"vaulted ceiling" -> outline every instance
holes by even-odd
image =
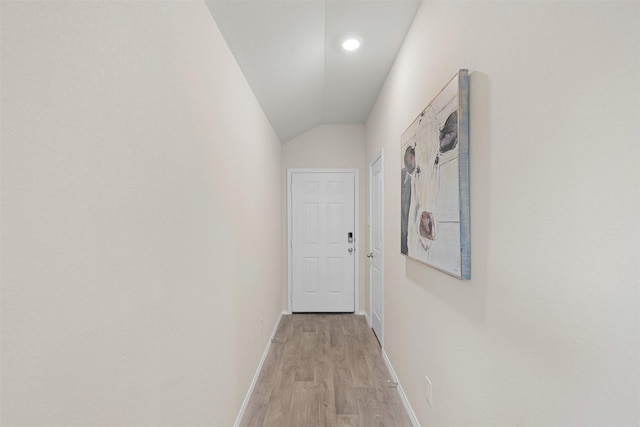
[[[284,142],[317,126],[325,124],[362,123],[366,120],[420,4],[420,0],[286,0],[212,0],[206,2],[209,9],[254,93],[280,139]],[[345,51],[340,45],[348,37],[355,37],[362,41],[360,49],[352,52]]]

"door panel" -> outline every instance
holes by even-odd
[[[370,167],[370,251],[369,255],[370,263],[371,316],[372,328],[380,343],[383,344],[383,327],[384,291],[383,282],[384,278],[383,273],[383,242],[382,238],[383,234],[382,209],[383,199],[382,156],[379,156]]]
[[[355,174],[351,172],[296,172],[291,174],[291,255],[292,310],[298,312],[353,312],[355,308]],[[349,242],[349,232],[354,236],[353,242]]]

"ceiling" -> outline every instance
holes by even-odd
[[[317,126],[326,124],[362,123],[366,120],[421,2],[417,0],[207,0],[207,5],[255,95],[281,141],[285,142]],[[351,53],[343,50],[340,43],[349,36],[355,36],[362,41],[360,49]]]

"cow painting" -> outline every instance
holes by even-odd
[[[450,83],[421,113],[402,136],[401,165],[401,253],[405,255],[460,278],[468,278],[470,267],[469,254],[468,197],[468,102],[461,108],[459,92],[460,76],[456,76]],[[460,137],[460,109],[463,113],[465,133]],[[464,146],[461,151],[461,140]]]

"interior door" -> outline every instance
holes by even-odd
[[[384,288],[383,283],[384,279],[383,268],[383,189],[382,166],[382,152],[370,166],[370,253],[367,255],[370,261],[370,272],[371,316],[372,328],[382,346],[383,343],[383,321],[384,299]]]
[[[355,172],[292,172],[290,184],[290,217],[291,225],[290,234],[291,255],[292,312],[355,312],[355,261]]]

